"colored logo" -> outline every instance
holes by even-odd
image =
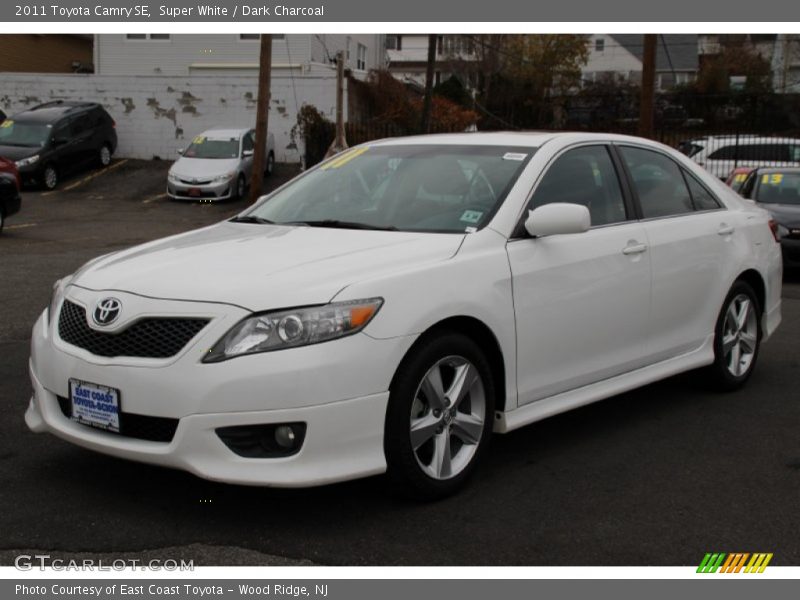
[[[104,298],[97,303],[93,313],[93,319],[96,324],[103,326],[109,325],[117,319],[121,310],[121,302],[115,298]]]
[[[763,573],[773,556],[773,553],[706,553],[696,572],[699,573]]]

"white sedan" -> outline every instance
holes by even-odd
[[[25,417],[29,428],[105,454],[187,470],[208,479],[252,485],[309,486],[384,473],[406,493],[431,498],[454,492],[469,477],[493,433],[504,433],[542,419],[694,368],[724,391],[742,387],[755,368],[760,345],[781,322],[781,249],[768,213],[738,196],[682,154],[644,139],[601,134],[500,133],[409,137],[358,146],[310,170],[229,221],[100,257],[55,284],[52,301],[34,326],[30,370],[34,391]]]

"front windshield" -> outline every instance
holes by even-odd
[[[188,158],[215,159],[225,159],[238,158],[239,154],[239,139],[235,137],[215,138],[200,135],[194,138],[191,144],[185,151],[183,155]]]
[[[32,147],[43,147],[49,138],[52,129],[50,125],[38,123],[28,123],[15,121],[10,119],[0,123],[0,145]]]
[[[760,180],[757,192],[756,200],[762,203],[800,205],[800,172],[773,172],[760,175]]]
[[[493,146],[441,145],[398,145],[360,146],[336,156],[284,188],[280,189],[248,213],[247,217],[283,224],[333,225],[414,231],[431,231],[452,233],[476,231],[487,223],[501,203],[536,149]]]

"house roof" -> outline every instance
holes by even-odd
[[[698,34],[658,34],[657,39],[656,64],[656,71],[697,71],[699,66],[698,51]],[[613,39],[641,61],[643,57],[643,35],[611,34]]]

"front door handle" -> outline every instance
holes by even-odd
[[[647,250],[647,245],[643,243],[631,243],[623,249],[622,252],[625,255],[633,255],[642,253]]]
[[[717,233],[722,236],[731,234],[735,231],[735,227],[730,225],[725,224],[727,223],[722,223],[719,228]]]

